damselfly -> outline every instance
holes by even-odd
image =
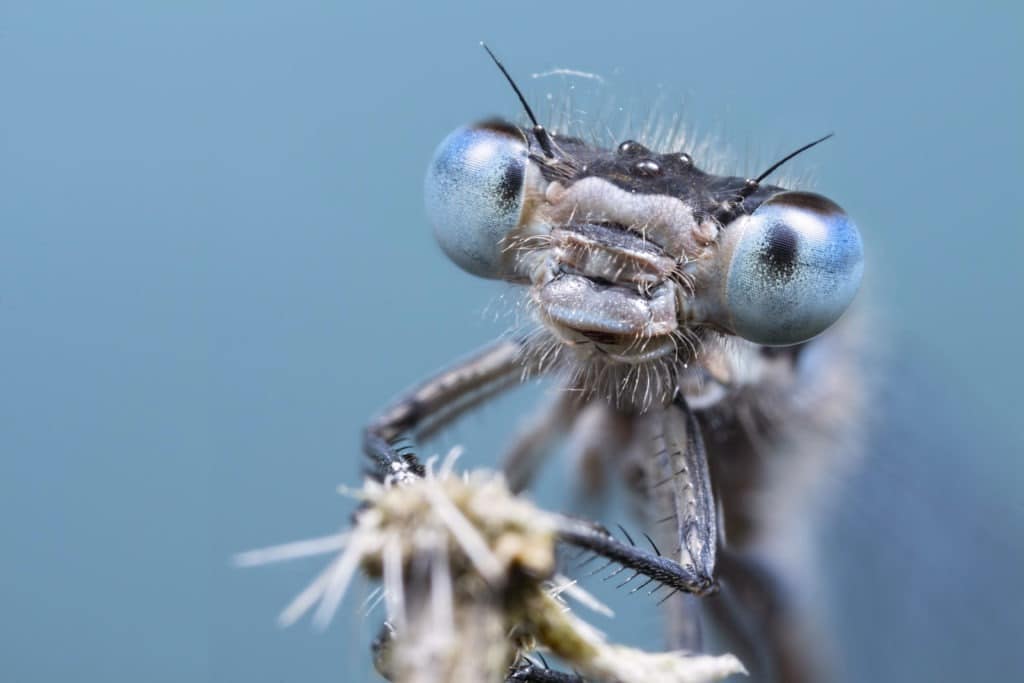
[[[654,151],[632,139],[605,150],[541,126],[512,78],[492,53],[533,126],[491,120],[456,130],[440,144],[426,174],[426,203],[438,242],[450,259],[472,274],[522,285],[532,315],[529,329],[502,339],[403,394],[365,429],[364,448],[374,464],[351,529],[338,535],[242,555],[246,564],[342,550],[341,555],[283,612],[287,623],[317,604],[321,624],[331,617],[357,567],[382,580],[390,618],[376,646],[377,669],[395,681],[655,681],[712,681],[743,669],[736,658],[648,653],[610,644],[580,620],[565,616],[555,596],[574,589],[556,570],[554,543],[571,544],[602,558],[634,593],[650,584],[685,594],[667,605],[671,649],[702,651],[702,613],[710,612],[760,680],[821,681],[827,677],[823,644],[808,598],[812,509],[822,474],[841,457],[856,424],[861,395],[849,321],[838,322],[857,292],[864,262],[858,229],[839,206],[823,196],[764,183],[779,166],[822,140],[802,146],[752,179],[711,174],[684,149]],[[480,473],[457,478],[448,459],[438,471],[415,455],[415,444],[502,391],[538,375],[553,376],[560,390],[506,454],[503,477]],[[588,482],[618,471],[650,519],[649,550],[641,549],[624,528],[619,540],[601,525],[541,510],[518,498],[554,442],[569,433]],[[555,652],[586,675],[555,673],[524,656],[538,647]]]
[[[416,455],[396,445],[405,437],[417,441],[505,389],[536,375],[555,375],[563,390],[508,453],[504,471],[515,490],[527,486],[542,456],[557,436],[570,432],[587,469],[618,468],[645,502],[684,579],[682,590],[704,597],[673,606],[669,619],[674,647],[700,649],[698,602],[734,639],[762,680],[819,681],[826,677],[821,644],[802,588],[809,572],[812,507],[820,474],[838,454],[856,421],[860,397],[849,323],[835,325],[856,295],[863,268],[862,243],[854,223],[836,203],[820,195],[765,183],[780,165],[822,140],[801,147],[753,178],[713,175],[684,149],[652,150],[632,139],[605,150],[542,127],[507,70],[495,59],[533,125],[525,128],[497,119],[458,129],[440,144],[426,174],[426,205],[439,245],[456,264],[474,275],[521,284],[532,313],[533,329],[499,341],[405,393],[366,428],[365,447],[380,478],[396,481],[423,475]]]

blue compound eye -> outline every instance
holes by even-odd
[[[784,345],[802,342],[822,332],[839,318],[852,301],[859,286],[863,270],[863,247],[856,226],[839,206],[819,195],[801,192],[783,192],[768,199],[750,215],[739,218],[728,229],[741,231],[736,239],[728,271],[725,295],[732,329],[739,336],[760,344]]]
[[[466,271],[482,277],[497,278],[502,276],[504,238],[519,223],[523,202],[525,174],[528,162],[528,150],[525,138],[519,128],[500,122],[490,122],[455,130],[437,148],[425,178],[425,197],[426,209],[438,243],[449,258]]]

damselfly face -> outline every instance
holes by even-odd
[[[529,130],[494,120],[455,130],[438,148],[425,180],[427,207],[440,245],[451,259],[470,273],[526,286],[539,333],[514,334],[494,342],[399,395],[363,432],[373,478],[352,535],[273,551],[273,556],[347,544],[344,555],[286,611],[290,615],[321,599],[320,615],[330,616],[360,558],[383,575],[391,623],[381,637],[381,671],[395,681],[585,680],[545,671],[522,659],[524,642],[542,644],[583,667],[619,662],[620,655],[596,656],[597,644],[558,649],[581,639],[530,618],[539,603],[525,599],[523,578],[552,579],[552,539],[597,554],[618,567],[605,581],[630,568],[620,588],[643,576],[638,592],[651,583],[690,595],[667,608],[670,648],[691,651],[701,649],[701,612],[705,608],[742,649],[760,680],[819,683],[825,680],[820,643],[809,636],[820,632],[795,589],[803,584],[815,487],[827,466],[844,461],[863,399],[855,341],[848,324],[808,342],[836,322],[854,297],[862,274],[862,245],[855,225],[835,203],[819,195],[761,184],[779,165],[818,142],[799,148],[753,180],[707,173],[683,150],[652,151],[631,140],[608,151],[544,130],[497,58],[533,125]],[[603,526],[560,515],[545,516],[538,528],[547,544],[540,555],[523,552],[530,545],[510,529],[535,527],[536,509],[495,522],[500,500],[529,486],[543,459],[564,436],[568,438],[587,490],[596,494],[606,471],[620,472],[650,524],[649,551],[613,537]],[[414,447],[469,411],[534,374],[555,374],[555,395],[505,453],[501,478],[466,479],[448,495],[437,483],[452,480],[449,460],[438,478]],[[715,680],[741,668],[733,657],[720,669],[655,678],[667,671],[657,656],[647,664],[589,668],[591,680]],[[481,627],[483,613],[499,616],[490,631]],[[391,492],[401,515],[389,515]],[[509,487],[501,495],[487,481]]]
[[[655,360],[659,369],[689,365],[698,347],[706,347],[723,333],[767,346],[805,342],[835,323],[856,294],[863,266],[861,241],[854,223],[840,207],[822,196],[701,171],[687,153],[655,153],[631,139],[611,151],[596,149],[578,138],[550,136],[548,155],[538,134],[501,121],[489,121],[455,131],[439,145],[426,177],[426,204],[440,246],[457,264],[477,275],[529,285],[540,323],[580,361],[591,359],[634,367]],[[671,375],[657,381],[656,393],[665,393],[673,383]]]
[[[763,345],[788,345],[807,341],[833,324],[852,301],[862,276],[862,245],[856,226],[838,205],[822,196],[704,172],[685,151],[656,152],[630,140],[611,150],[597,149],[576,138],[548,136],[545,131],[525,131],[504,121],[488,121],[454,131],[439,146],[426,176],[426,203],[440,247],[461,267],[478,276],[528,284],[538,320],[578,364],[597,363],[608,380],[619,384],[632,368],[647,367],[643,396],[667,399],[700,349],[712,355],[723,334]]]

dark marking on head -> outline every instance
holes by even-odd
[[[777,222],[772,225],[765,235],[763,248],[760,253],[760,259],[771,271],[775,276],[785,279],[791,278],[797,267],[797,258],[799,250],[799,237],[795,230],[785,223]]]
[[[557,181],[569,186],[582,179],[592,177],[600,178],[630,193],[645,195],[663,195],[679,199],[692,207],[698,220],[711,215],[725,202],[735,199],[746,189],[747,179],[706,173],[696,166],[689,154],[676,152],[663,154],[653,152],[634,140],[627,140],[613,150],[592,147],[580,138],[558,137],[559,156],[552,161],[532,154],[530,159],[537,162],[542,176],[549,181]],[[738,213],[750,213],[770,197],[783,191],[779,186],[761,185],[744,200]]]
[[[528,138],[522,129],[500,118],[491,118],[476,123],[473,128],[484,130],[488,130],[493,132],[510,136],[525,143],[528,143]]]
[[[814,193],[806,192],[788,192],[776,201],[770,200],[768,201],[778,204],[784,204],[792,207],[810,210],[825,216],[830,215],[841,215],[845,213],[842,208],[828,198]]]
[[[525,166],[517,163],[510,163],[505,166],[501,181],[497,189],[501,203],[503,207],[513,207],[518,205],[524,182],[524,176]]]

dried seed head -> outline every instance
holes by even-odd
[[[338,552],[338,556],[282,613],[281,622],[288,625],[316,606],[315,623],[325,627],[335,612],[356,569],[361,567],[366,574],[382,581],[388,621],[374,649],[377,670],[394,682],[413,683],[504,681],[510,667],[528,650],[545,649],[555,653],[590,680],[601,681],[668,683],[713,681],[744,669],[732,654],[716,657],[644,652],[608,643],[598,631],[568,611],[559,594],[571,595],[592,606],[600,604],[563,577],[554,575],[557,517],[512,494],[500,474],[479,471],[459,476],[452,473],[451,456],[436,475],[430,462],[424,478],[383,484],[369,480],[354,494],[364,504],[347,533],[241,554],[236,561],[242,565],[264,564],[297,557]]]

